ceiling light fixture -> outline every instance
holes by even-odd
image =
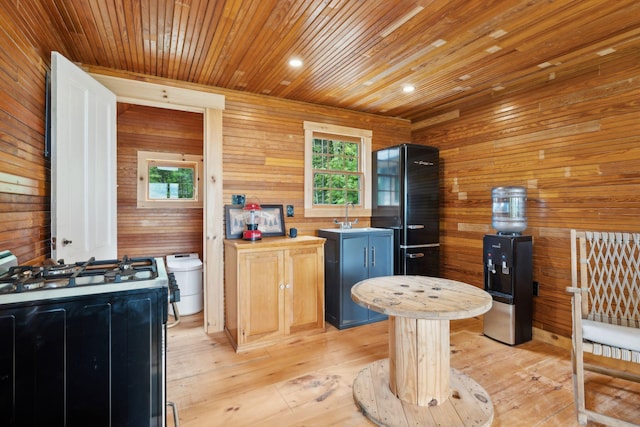
[[[408,93],[414,92],[415,90],[415,86],[411,85],[404,85],[403,88],[403,92]]]
[[[297,58],[294,58],[289,61],[289,65],[292,67],[297,68],[301,67],[303,64],[302,60],[301,60]]]

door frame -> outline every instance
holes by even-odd
[[[95,79],[114,93],[118,102],[184,111],[203,113],[203,136],[204,182],[203,221],[203,257],[204,297],[204,327],[205,333],[221,332],[224,328],[223,245],[224,236],[223,221],[222,130],[222,113],[225,107],[225,95],[208,92],[203,86],[203,91],[100,74],[88,73]]]

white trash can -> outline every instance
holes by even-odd
[[[198,257],[197,253],[179,254],[166,256],[167,271],[174,274],[178,286],[180,290],[180,300],[177,304],[180,315],[189,315],[197,313],[203,310],[203,283],[202,262]],[[173,308],[169,304],[169,313],[173,316]]]

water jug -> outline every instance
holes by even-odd
[[[526,207],[526,187],[508,186],[506,187],[496,187],[492,189],[493,208],[492,225],[495,230],[500,234],[513,234],[518,235],[527,228]]]

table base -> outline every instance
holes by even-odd
[[[365,416],[379,426],[393,427],[422,426],[490,426],[493,419],[493,407],[490,397],[482,387],[468,376],[452,368],[450,380],[451,393],[448,399],[439,405],[431,406],[418,406],[398,399],[391,391],[389,385],[389,366],[388,359],[383,359],[375,362],[362,369],[354,381],[353,388],[354,400]]]

